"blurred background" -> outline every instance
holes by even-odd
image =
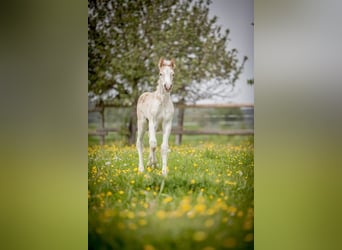
[[[87,168],[89,79],[88,64],[89,42],[88,31],[89,5],[82,1],[52,1],[33,0],[3,2],[1,8],[1,93],[1,143],[0,147],[1,185],[1,245],[7,249],[87,249]],[[342,125],[341,80],[341,1],[335,0],[319,1],[315,0],[277,1],[258,0],[254,2],[255,26],[254,46],[255,50],[254,75],[247,75],[248,79],[255,79],[255,236],[255,249],[338,249],[340,245],[341,225],[341,129]],[[239,51],[238,56],[249,56],[243,67],[246,71],[252,56],[235,45]],[[233,30],[229,34],[232,43],[237,40],[230,22],[227,27]],[[239,65],[244,61],[239,57]]]
[[[157,63],[160,57],[174,58],[176,62],[174,85],[171,96],[176,108],[173,123],[172,140],[176,144],[181,144],[183,139],[190,140],[196,137],[202,140],[217,138],[228,140],[230,136],[253,135],[254,115],[253,38],[254,22],[252,0],[242,1],[126,1],[89,1],[88,30],[89,34],[88,41],[88,136],[89,144],[97,143],[101,144],[119,141],[134,145],[136,134],[136,106],[138,98],[143,92],[155,90],[158,82],[158,70]]]

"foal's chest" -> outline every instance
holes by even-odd
[[[168,120],[172,120],[173,116],[174,110],[173,104],[170,102],[163,105],[163,104],[160,105],[159,110],[157,117],[157,120],[160,121]]]

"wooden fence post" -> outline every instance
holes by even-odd
[[[178,109],[177,124],[177,128],[179,131],[183,131],[184,115],[184,106],[179,106]],[[180,145],[182,142],[182,133],[178,133],[177,135],[176,133],[175,139],[175,143],[176,145]]]
[[[105,121],[104,116],[104,106],[101,106],[101,110],[99,111],[100,115],[100,126],[101,130],[104,130],[104,125]],[[104,145],[105,143],[105,135],[103,134],[101,135],[100,136],[100,145]]]

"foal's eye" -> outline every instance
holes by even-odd
[[[161,76],[162,76],[162,73],[158,74]]]

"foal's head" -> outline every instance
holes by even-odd
[[[172,88],[173,82],[174,70],[176,66],[174,61],[173,59],[169,60],[166,60],[162,58],[159,60],[159,64],[158,64],[160,72],[160,82],[162,85],[165,91],[170,92]]]

